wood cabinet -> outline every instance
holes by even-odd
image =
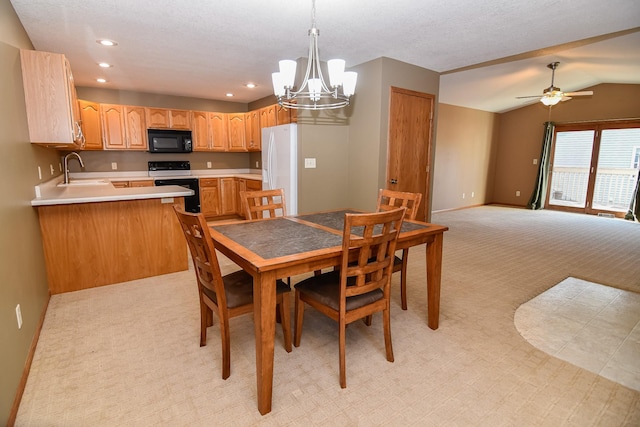
[[[244,122],[245,114],[243,113],[231,113],[227,114],[228,120],[228,151],[246,151],[245,132],[245,120]]]
[[[220,190],[220,178],[200,178],[199,184],[201,212],[205,217],[209,217],[221,215]]]
[[[220,191],[221,213],[223,215],[229,215],[236,214],[238,210],[237,209],[236,198],[237,200],[236,178],[231,177],[229,178],[220,178]]]
[[[113,104],[100,104],[102,124],[102,132],[105,149],[126,150],[147,150],[147,129],[145,117],[145,108],[136,106],[128,106]]]
[[[262,189],[262,185],[261,181],[252,179],[236,178],[236,196],[237,194],[236,203],[237,211],[238,215],[246,219],[244,209],[240,195],[241,191],[254,191]]]
[[[227,115],[223,113],[195,111],[192,114],[193,131],[192,135],[194,142],[194,151],[227,151],[228,146],[227,123]]]
[[[69,62],[64,55],[32,50],[21,49],[20,53],[25,99],[30,142],[48,146],[69,149],[82,148],[84,141],[80,124],[80,108],[78,103],[74,81]]]
[[[102,131],[100,113],[100,104],[83,100],[79,100],[81,126],[85,141],[84,150],[103,150]]]
[[[276,122],[277,116],[277,110],[276,112],[277,103],[266,107],[264,107],[259,110],[260,114],[260,127],[262,128],[275,126],[278,123]]]
[[[145,108],[147,126],[150,128],[183,130],[191,130],[191,111],[187,110],[179,110],[159,108]]]
[[[297,110],[283,107],[277,104],[275,105],[276,111],[276,125],[288,124],[297,122]]]
[[[245,126],[245,135],[246,147],[247,151],[261,151],[261,137],[260,114],[259,110],[253,110],[255,111],[250,111],[244,114]]]

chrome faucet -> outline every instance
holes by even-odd
[[[71,156],[75,156],[79,162],[81,167],[84,168],[84,164],[80,156],[77,152],[71,152],[65,156],[63,161],[64,177],[63,183],[68,185],[69,181],[69,178],[68,161]]]

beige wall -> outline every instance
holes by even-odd
[[[543,132],[543,123],[549,119],[549,109],[539,103],[501,114],[498,136],[495,177],[492,202],[520,206],[526,206],[532,193],[538,166],[533,164],[533,159],[539,159]],[[584,90],[594,90],[594,96],[576,97],[551,108],[551,121],[558,122],[591,121],[640,117],[640,85],[616,84],[601,84]],[[520,191],[520,198],[515,195],[516,191]]]
[[[37,166],[41,167],[43,174],[42,180],[50,179],[49,164],[57,165],[57,151],[33,146],[29,142],[19,54],[19,48],[32,49],[31,44],[14,12],[9,0],[0,0],[0,92],[2,96],[0,116],[0,146],[2,150],[3,162],[0,172],[0,237],[0,425],[6,424],[19,384],[30,346],[35,335],[38,323],[49,296],[37,212],[29,205],[34,196],[34,186],[41,181],[38,177]],[[17,303],[21,306],[23,326],[18,330],[15,310]]]
[[[437,211],[484,204],[492,201],[493,181],[499,119],[498,114],[440,103],[439,110],[435,155],[435,164],[433,172],[433,188],[432,211]]]
[[[358,72],[358,82],[349,129],[349,199],[351,207],[369,210],[375,209],[378,189],[386,187],[386,172],[389,105],[390,90],[391,86],[432,94],[437,98],[439,89],[439,74],[429,70],[388,58],[379,58],[353,68]],[[432,145],[432,151],[435,147],[435,124]],[[437,117],[437,101],[434,107],[434,118]]]

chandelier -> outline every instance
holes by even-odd
[[[329,76],[329,85],[326,84],[321,68],[318,45],[319,31],[316,27],[315,14],[315,0],[312,0],[312,26],[308,33],[310,38],[307,66],[304,79],[295,91],[296,61],[292,60],[279,60],[279,72],[272,73],[272,81],[275,94],[278,100],[278,104],[284,107],[295,109],[322,110],[342,108],[349,105],[350,97],[354,94],[357,78],[357,72],[345,72],[345,61],[341,59],[332,59],[326,62]]]

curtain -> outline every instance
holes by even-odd
[[[549,121],[544,123],[544,132],[538,172],[536,179],[535,187],[528,204],[528,208],[535,210],[542,209],[546,202],[548,177],[550,168],[550,161],[551,149],[555,126],[554,122]]]
[[[625,219],[630,220],[634,220],[634,218],[640,221],[640,189],[639,191],[640,183],[640,171],[639,169],[634,191],[632,194],[632,196],[628,212],[625,216]]]

